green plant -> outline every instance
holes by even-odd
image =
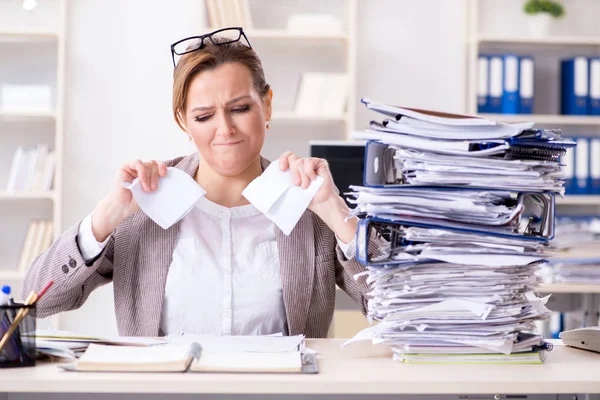
[[[540,13],[548,13],[555,18],[559,18],[563,16],[565,12],[563,5],[555,1],[547,0],[528,0],[524,6],[524,12],[528,14],[533,15]]]

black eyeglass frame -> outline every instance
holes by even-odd
[[[223,28],[203,35],[197,36],[193,36],[182,39],[176,42],[171,45],[171,51],[174,68],[176,68],[175,55],[182,56],[189,53],[202,49],[204,45],[204,40],[208,37],[213,45],[223,45],[233,43],[241,40],[242,36],[244,37],[247,43],[249,48],[252,49],[252,47],[247,37],[244,32],[242,27],[229,27],[227,28]],[[228,31],[230,30],[235,30],[239,31],[239,35],[237,39],[225,42],[216,43],[212,39],[213,35],[217,34],[224,31]],[[193,39],[200,39],[200,44],[197,48],[180,53],[175,51],[175,47],[179,44],[186,41],[187,41]]]

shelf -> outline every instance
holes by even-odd
[[[584,115],[580,116],[576,115],[564,115],[542,114],[492,114],[482,113],[478,116],[488,119],[510,123],[525,122],[532,122],[540,124],[567,125],[596,126],[600,126],[600,116],[592,116]]]
[[[43,199],[54,200],[54,191],[23,191],[11,192],[4,190],[0,190],[0,200],[28,200]]]
[[[348,36],[345,32],[333,33],[321,33],[317,32],[313,33],[309,32],[299,32],[283,30],[269,29],[256,29],[254,30],[244,31],[251,43],[253,39],[290,39],[307,40],[311,39],[330,40],[339,40],[344,41],[348,40]]]
[[[55,42],[58,38],[58,34],[55,32],[42,31],[26,30],[16,30],[6,31],[0,30],[0,42],[18,43],[29,42]]]
[[[582,36],[553,36],[537,38],[524,36],[520,37],[488,36],[483,35],[476,37],[476,41],[481,44],[519,44],[542,45],[567,45],[590,46],[600,46],[600,37],[596,37],[592,36],[588,37]]]
[[[0,109],[0,120],[37,120],[50,119],[52,120],[56,118],[56,114],[52,111],[38,111],[34,110],[14,111],[9,111],[11,110],[4,111]]]
[[[537,291],[541,293],[600,293],[600,284],[577,284],[555,283],[550,284],[542,284]]]
[[[347,114],[335,115],[304,115],[298,114],[294,112],[274,111],[271,119],[278,120],[301,121],[343,121],[347,118]]]
[[[569,205],[596,205],[600,206],[600,195],[568,195],[564,198],[556,196],[556,204]]]
[[[21,280],[24,278],[23,274],[18,271],[6,269],[0,269],[0,280]]]

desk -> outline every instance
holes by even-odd
[[[364,342],[352,345],[345,349],[338,348],[344,340],[336,339],[308,340],[308,346],[320,352],[319,367],[320,373],[316,375],[162,373],[78,373],[61,371],[55,364],[44,363],[34,368],[0,370],[0,400],[3,393],[29,392],[46,393],[180,393],[213,394],[341,394],[345,395],[402,394],[553,394],[600,393],[600,355],[558,345],[548,355],[543,365],[408,365],[393,362],[388,348]]]

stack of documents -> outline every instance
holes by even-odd
[[[548,282],[572,284],[600,284],[600,219],[595,217],[578,217],[576,218],[561,218],[557,223],[556,241],[560,244],[561,251],[553,253],[545,270],[544,280]]]
[[[533,294],[542,280],[537,273],[547,257],[554,234],[554,194],[563,192],[563,171],[557,160],[574,143],[563,140],[558,130],[534,130],[532,124],[503,124],[485,119],[389,106],[362,99],[366,107],[392,118],[372,123],[367,131],[355,136],[371,140],[366,144],[364,186],[352,186],[349,201],[357,205],[353,214],[366,217],[360,220],[357,233],[357,258],[368,268],[364,274],[371,287],[368,309],[369,317],[380,322],[362,332],[350,341],[366,339],[391,345],[397,360],[414,363],[540,363],[548,346],[535,331],[535,321],[547,318],[551,312],[545,307],[546,299]],[[388,243],[376,256],[369,253],[369,241],[375,237],[384,237]]]
[[[462,187],[510,190],[516,191],[564,193],[563,183],[565,176],[558,162],[559,158],[565,155],[567,148],[574,146],[574,142],[563,140],[559,130],[546,130],[533,129],[533,123],[503,124],[485,119],[394,107],[375,103],[363,98],[363,102],[368,108],[391,117],[381,123],[374,121],[365,132],[357,132],[353,136],[358,139],[365,139],[380,142],[367,145],[365,162],[365,182],[374,185],[400,185],[405,184],[423,186]]]

